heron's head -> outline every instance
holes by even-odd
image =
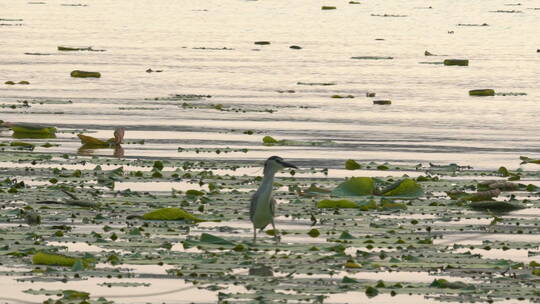
[[[264,173],[265,175],[269,173],[275,173],[285,168],[298,168],[297,166],[291,163],[289,163],[285,161],[281,157],[277,156],[270,156],[266,161],[264,165]]]
[[[114,142],[116,145],[120,145],[123,141],[125,130],[125,128],[119,127],[120,128],[116,128],[114,132]]]

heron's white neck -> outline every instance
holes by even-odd
[[[273,188],[273,184],[274,178],[276,171],[272,170],[265,170],[263,178],[260,186],[259,187],[258,191],[261,196],[270,196],[272,192]]]

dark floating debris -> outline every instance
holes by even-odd
[[[489,11],[492,13],[523,13],[523,11],[515,10],[498,10],[494,11]]]
[[[378,105],[390,105],[392,103],[391,100],[373,100],[373,104]]]
[[[199,100],[212,97],[211,95],[197,94],[175,94],[173,97],[173,98],[183,100]]]
[[[164,71],[162,70],[154,70],[150,68],[149,68],[144,72],[150,73],[154,72],[159,73]]]
[[[298,50],[302,49],[302,47],[296,45],[292,45],[288,48]]]
[[[45,53],[38,53],[28,52],[23,53],[26,55],[44,56],[52,55],[53,54]]]
[[[496,93],[495,95],[500,96],[526,96],[527,94],[528,93],[520,92],[498,92],[500,93]]]
[[[100,72],[92,72],[79,70],[75,70],[70,73],[71,77],[80,78],[100,78],[101,76]]]
[[[348,4],[362,4],[360,2],[356,1],[349,1]]]
[[[366,97],[375,97],[376,95],[376,93],[374,92],[366,92]]]
[[[257,41],[253,43],[256,45],[268,45],[272,44],[268,41]]]
[[[448,56],[446,55],[441,55],[432,53],[426,50],[425,49],[424,55],[427,56]],[[442,65],[442,62],[441,63]]]
[[[467,59],[445,59],[443,63],[446,66],[468,66],[469,64],[469,60]]]
[[[338,8],[335,6],[323,6],[322,5],[321,10],[334,10]]]
[[[476,89],[474,90],[470,90],[469,93],[470,96],[495,96],[495,91],[492,89]]]
[[[471,202],[469,206],[473,209],[476,210],[482,210],[497,211],[501,212],[519,210],[519,209],[523,209],[526,207],[519,205],[503,201],[479,201],[475,202]]]
[[[198,50],[234,50],[233,48],[221,47],[223,48],[215,47],[194,47],[191,49]]]
[[[23,80],[16,83],[16,82],[9,80],[11,81],[7,81],[3,84],[9,85],[13,85],[17,84],[22,85],[29,85],[30,83],[29,81]]]
[[[278,93],[295,93],[295,90],[277,90]]]
[[[94,49],[90,46],[91,47],[73,47],[59,46],[57,47],[58,51],[88,51],[99,52],[103,52],[106,50],[98,50]]]
[[[4,18],[0,18],[0,26],[21,26],[24,24],[20,23],[3,23],[6,22],[21,22],[24,20],[22,19]]]
[[[355,97],[352,95],[342,95],[334,94],[336,95],[332,95],[331,98],[340,99],[347,98],[351,98],[351,99]]]
[[[371,16],[384,17],[407,17],[407,15],[390,14],[386,14],[387,13],[383,14],[371,14]]]
[[[457,24],[457,26],[464,26],[475,27],[479,27],[490,26],[486,23],[478,24],[463,24],[459,23],[461,24]]]
[[[386,56],[353,56],[355,57],[351,57],[351,59],[362,60],[389,60],[394,59],[394,57]]]
[[[324,83],[326,82],[297,82],[297,85],[302,85],[319,86],[327,86],[336,85],[336,83],[330,82]]]

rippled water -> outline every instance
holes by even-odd
[[[382,160],[397,162],[459,162],[481,167],[518,166],[518,155],[538,155],[540,140],[537,134],[540,56],[536,51],[540,46],[538,1],[523,1],[517,7],[506,1],[364,1],[358,5],[351,5],[346,1],[332,2],[336,10],[320,10],[329,1],[169,1],[83,1],[88,6],[64,6],[79,2],[50,0],[41,5],[20,1],[0,1],[0,18],[24,20],[1,22],[0,57],[0,102],[9,106],[17,100],[50,99],[73,100],[71,105],[34,105],[27,109],[0,108],[0,120],[51,123],[61,128],[99,130],[98,136],[109,137],[114,126],[127,126],[126,140],[146,139],[146,144],[125,146],[125,156],[260,159],[277,153],[310,164],[341,166],[343,159]],[[180,101],[156,101],[143,98],[165,97],[171,94],[212,94],[206,102],[251,110],[272,109],[275,113],[259,112],[236,113],[207,109],[182,109]],[[261,147],[262,135],[306,141],[333,140],[336,144],[330,147]],[[177,147],[224,146],[250,148],[250,153],[213,154],[177,153]],[[492,88],[499,92],[525,92],[526,96],[469,97],[468,89]],[[62,146],[46,150],[73,152],[79,147],[78,139],[70,132],[56,139]],[[470,67],[453,67],[418,63],[440,61],[446,58],[470,58]],[[102,72],[102,79],[79,79],[70,77],[70,72],[76,69]],[[59,45],[91,47],[105,52],[58,52]],[[375,106],[365,93],[377,92],[377,99],[391,99],[392,106]],[[351,56],[393,56],[394,60],[352,60]],[[333,86],[303,86],[296,82],[334,82]],[[3,85],[6,80],[28,80],[30,85]],[[333,94],[354,95],[355,99],[333,99]],[[447,56],[425,57],[424,50]],[[371,14],[393,14],[407,17],[378,17]],[[495,13],[496,10],[518,10],[522,13]],[[245,135],[242,130],[253,130],[261,134]],[[271,41],[270,45],[254,45],[260,40]],[[148,67],[163,73],[145,73]],[[150,108],[146,110],[125,110],[131,107]],[[289,49],[290,45],[300,45],[302,50]],[[484,23],[490,26],[456,26]],[[277,90],[292,90],[296,93],[278,93]],[[49,55],[28,55],[24,53],[44,53]],[[113,155],[111,150],[96,153]],[[232,50],[213,50],[224,47]]]

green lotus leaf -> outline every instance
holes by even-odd
[[[373,179],[369,177],[352,177],[339,185],[333,190],[332,194],[338,196],[356,196],[373,195],[375,188],[375,184]]]
[[[460,281],[452,282],[450,282],[444,279],[436,279],[431,283],[430,287],[440,288],[457,289],[461,289],[474,290],[476,286],[468,284],[467,284]]]
[[[394,189],[386,191],[382,193],[383,196],[394,197],[420,197],[423,193],[422,187],[418,183],[412,179],[406,178],[399,183]]]
[[[40,125],[28,124],[21,124],[23,123],[11,126],[11,130],[12,129],[14,133],[37,134],[44,134],[42,135],[50,134],[54,134],[58,130],[54,127],[48,127]]]
[[[222,245],[234,245],[234,243],[230,241],[220,237],[215,236],[211,234],[206,233],[202,233],[200,239],[201,242],[213,244]]]

